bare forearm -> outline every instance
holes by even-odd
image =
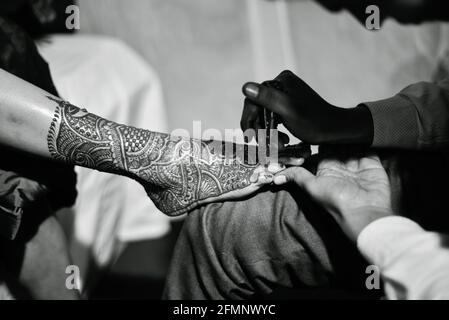
[[[55,108],[54,102],[50,101],[47,97],[52,95],[0,69],[0,144],[6,146],[37,155],[47,157],[51,157],[47,145],[47,139],[48,129],[52,120]]]

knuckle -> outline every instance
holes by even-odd
[[[284,84],[295,75],[294,74],[292,71],[285,69],[287,70],[283,70],[276,78],[276,80],[277,80]]]
[[[287,69],[286,69],[282,71],[281,74],[282,75],[292,75],[293,73],[291,70]]]

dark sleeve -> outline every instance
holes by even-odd
[[[411,150],[434,149],[439,149],[449,147],[449,79],[444,80],[436,83],[420,82],[409,86],[391,98],[379,101],[362,103],[369,108],[373,119],[374,129],[373,147],[407,149]]]

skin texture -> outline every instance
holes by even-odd
[[[316,176],[303,168],[289,168],[275,176],[274,183],[280,185],[291,182],[300,186],[318,203],[324,207],[335,219],[350,239],[356,240],[361,231],[370,223],[381,218],[392,214],[390,183],[386,172],[377,156],[371,155],[358,158],[353,157],[344,159],[333,157],[325,158],[318,164]]]
[[[271,182],[272,175],[256,162],[255,157],[248,156],[248,150],[237,152],[241,146],[214,141],[204,141],[173,136],[119,124],[102,118],[54,97],[47,97],[57,105],[48,134],[48,147],[52,157],[58,160],[103,171],[127,176],[136,180],[142,184],[157,207],[163,212],[169,215],[177,215],[185,213],[200,204],[213,201],[226,199],[235,195],[240,197],[253,192],[263,184]]]

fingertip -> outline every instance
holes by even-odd
[[[295,158],[293,159],[292,160],[292,164],[290,165],[295,166],[300,166],[305,163],[303,162],[305,161],[304,158]]]
[[[250,182],[252,183],[256,183],[258,180],[259,175],[255,170],[252,175],[250,177]]]
[[[287,69],[283,70],[278,76],[279,77],[285,76],[289,76],[293,75],[293,72]]]
[[[256,83],[252,82],[248,82],[243,85],[242,90],[243,94],[249,98],[251,98],[255,99],[258,97],[259,93],[259,85]]]
[[[284,175],[277,175],[275,176],[274,176],[273,180],[274,184],[279,185],[281,185],[287,183],[287,177]]]
[[[288,157],[284,158],[281,158],[280,157],[279,162],[286,166],[300,166],[304,164],[305,160],[304,158],[299,158]]]
[[[285,166],[283,164],[277,163],[270,163],[268,166],[268,171],[272,173],[276,173],[281,171],[285,169]]]
[[[265,173],[260,175],[258,181],[261,184],[268,184],[273,182],[274,176],[271,174]]]

